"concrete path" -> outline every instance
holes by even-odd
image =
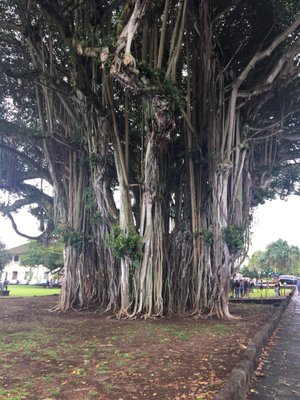
[[[256,377],[251,383],[249,392],[246,400],[300,400],[300,295],[295,294],[283,315],[275,336],[275,339],[268,356],[264,361],[265,365],[263,370],[265,377]]]

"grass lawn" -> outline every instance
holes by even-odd
[[[41,296],[45,296],[59,294],[61,289],[59,288],[48,288],[39,286],[29,285],[9,285],[8,288],[10,291],[9,297],[26,297]],[[262,291],[259,289],[254,289],[254,293],[249,293],[249,298],[255,298],[276,297],[275,294],[274,288],[269,288],[268,293],[264,288]],[[290,287],[285,289],[281,290],[281,297],[284,297],[288,295],[292,289]]]
[[[10,285],[9,284],[8,288],[9,292],[10,290],[9,297],[25,297],[42,296],[46,296],[50,295],[59,294],[60,292],[60,288],[48,288],[39,286],[29,285]]]
[[[29,285],[9,285],[8,288],[10,291],[9,297],[26,297],[41,296],[45,296],[59,294],[61,289],[59,288],[48,288],[39,286]],[[275,294],[274,288],[269,288],[268,293],[264,288],[261,293],[261,289],[254,289],[254,293],[249,293],[249,298],[261,298],[261,295],[263,298],[268,297],[276,297]],[[285,290],[281,290],[281,297],[284,297],[288,295],[292,289],[287,287]]]
[[[267,290],[263,289],[263,290],[255,288],[254,291],[254,293],[249,293],[249,298],[267,298],[279,297],[277,295],[276,297],[275,291],[273,287],[271,287]],[[285,297],[291,292],[292,288],[290,286],[289,288],[283,289],[281,289],[281,297]]]

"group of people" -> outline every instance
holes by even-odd
[[[274,285],[274,289],[276,297],[277,296],[281,296],[281,290],[283,286],[285,290],[286,284],[287,283],[282,284],[279,279],[276,279]],[[267,297],[270,286],[269,280],[264,283],[262,280],[259,283],[259,287],[261,291],[264,289],[265,289],[265,294]]]
[[[255,285],[255,281],[254,280],[242,279],[231,279],[230,283],[230,287],[231,297],[234,298],[240,298],[249,297],[249,293],[253,293]]]
[[[230,281],[230,297],[238,299],[241,298],[245,298],[249,297],[249,293],[254,293],[254,287],[260,290],[261,296],[265,295],[267,297],[270,289],[270,285],[269,281],[263,282],[262,280],[258,281],[255,279],[244,279],[246,278],[236,279],[232,278]],[[277,296],[281,296],[281,290],[283,289],[285,293],[286,283],[281,283],[279,279],[276,279],[274,285],[272,283],[272,287],[274,287],[275,295]],[[300,278],[298,278],[296,286],[298,295],[300,295]]]

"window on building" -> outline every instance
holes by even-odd
[[[17,280],[18,276],[18,271],[13,271],[12,276],[12,280]]]
[[[18,262],[19,260],[19,255],[15,255],[13,259],[14,259],[14,261]]]
[[[49,277],[49,272],[44,272],[44,279],[48,279]]]

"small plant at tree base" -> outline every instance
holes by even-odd
[[[246,226],[242,224],[240,225],[229,225],[226,227],[222,229],[222,236],[228,247],[230,253],[234,254],[243,249],[245,241],[245,236]]]

